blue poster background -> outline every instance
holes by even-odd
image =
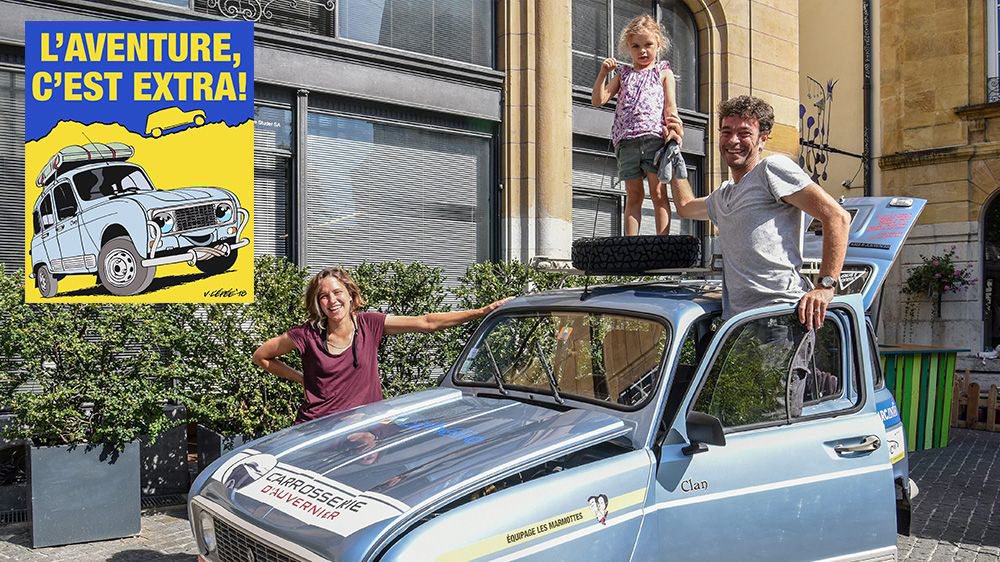
[[[178,107],[184,111],[203,109],[208,123],[224,122],[231,126],[245,122],[253,111],[253,24],[249,22],[196,22],[190,21],[168,22],[47,22],[26,22],[26,116],[25,141],[32,141],[45,137],[59,121],[70,120],[85,124],[100,123],[117,123],[136,133],[146,136],[146,119],[148,114],[170,107]],[[161,62],[42,62],[42,36],[43,32],[49,34],[50,53],[62,57],[66,49],[66,42],[58,49],[52,39],[58,32],[67,36],[72,33],[98,34],[103,33],[209,33],[226,32],[230,34],[229,53],[241,53],[240,67],[234,68],[233,62],[171,62],[167,56]],[[240,101],[213,101],[197,100],[177,101],[177,84],[172,89],[175,100],[140,101],[134,100],[133,81],[136,72],[206,72],[212,74],[213,85],[224,72],[232,74],[237,91],[245,94]],[[37,100],[33,86],[36,74],[40,72],[91,72],[121,72],[117,101],[66,101],[63,88],[53,88],[51,100],[43,101]],[[238,73],[245,73],[245,90],[239,90]],[[151,80],[150,94],[156,90],[156,82]]]

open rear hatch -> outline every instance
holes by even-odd
[[[926,204],[924,199],[901,197],[860,197],[842,199],[841,204],[852,216],[845,262],[839,279],[838,294],[861,294],[867,311],[873,322],[877,327],[881,288],[890,269],[900,253],[906,239]],[[815,283],[821,261],[823,236],[822,225],[817,219],[807,217],[808,223],[803,242],[804,272]]]

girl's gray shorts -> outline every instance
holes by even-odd
[[[618,165],[618,176],[620,181],[624,181],[643,177],[645,172],[656,174],[658,169],[654,163],[655,154],[664,144],[663,138],[659,136],[645,136],[621,141],[614,151]]]

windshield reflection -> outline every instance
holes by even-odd
[[[136,166],[125,164],[117,164],[83,171],[73,175],[73,182],[82,201],[89,201],[133,192],[148,191],[153,191],[154,188],[142,170]]]
[[[524,390],[552,396],[558,401],[565,397],[602,402],[613,406],[634,407],[643,404],[655,388],[668,338],[667,327],[655,321],[621,315],[559,311],[555,312],[502,316],[471,348],[456,376],[458,382],[494,386],[501,390]]]

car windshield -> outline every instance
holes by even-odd
[[[621,315],[574,311],[555,311],[522,315],[514,314],[501,317],[472,346],[456,376],[456,383],[493,385],[503,392],[512,389],[552,395],[557,401],[569,397],[631,409],[642,405],[652,393],[659,377],[659,368],[668,339],[667,328],[659,322]]]
[[[116,164],[78,172],[73,178],[74,185],[82,201],[88,201],[125,193],[141,191],[151,191],[155,190],[142,170],[136,166],[125,164]]]

